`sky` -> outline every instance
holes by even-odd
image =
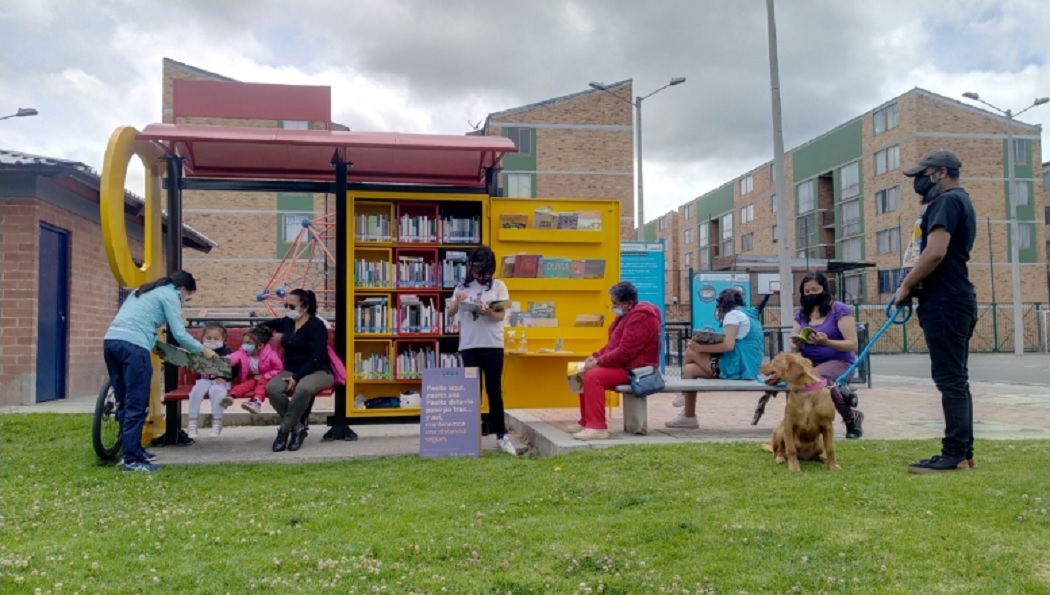
[[[588,89],[588,82],[634,81],[636,94],[647,94],[677,76],[688,80],[644,101],[645,212],[649,221],[773,158],[767,6],[764,0],[537,0],[526,2],[459,0],[164,0],[4,0],[0,5],[0,116],[28,106],[39,110],[39,116],[0,121],[0,148],[75,160],[100,168],[108,136],[118,125],[141,127],[161,120],[162,59],[166,57],[242,81],[332,86],[334,121],[362,131],[462,134],[491,113]],[[1043,0],[878,0],[777,0],[776,15],[785,145],[789,150],[917,86],[957,100],[969,90],[998,107],[1017,111],[1050,94],[1049,44],[1050,2]],[[1023,114],[1020,120],[1050,129],[1050,104]],[[1050,161],[1050,143],[1044,142],[1042,161]]]

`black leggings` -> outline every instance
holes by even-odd
[[[504,348],[474,348],[461,351],[462,358],[464,367],[476,367],[481,370],[483,381],[482,385],[487,396],[489,408],[489,429],[499,437],[506,435],[506,430],[502,392],[502,378],[504,358]]]

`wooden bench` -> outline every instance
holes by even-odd
[[[661,393],[694,392],[700,393],[711,392],[721,392],[776,393],[786,391],[784,387],[772,387],[759,381],[708,379],[667,379],[665,387]],[[620,393],[624,417],[624,431],[629,434],[644,435],[648,433],[647,420],[647,397],[643,398],[635,396],[629,384],[615,387],[615,391]]]

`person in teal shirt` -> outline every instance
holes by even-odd
[[[160,468],[148,460],[154,458],[140,444],[148,408],[153,369],[150,354],[157,340],[158,329],[166,323],[179,344],[189,352],[201,354],[209,358],[218,357],[214,351],[206,348],[187,332],[182,321],[182,303],[196,291],[196,283],[191,273],[179,270],[168,276],[140,287],[127,297],[106,332],[103,343],[103,354],[118,406],[116,415],[121,427],[124,471],[153,471]]]

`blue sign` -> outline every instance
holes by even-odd
[[[692,327],[694,331],[705,330],[721,330],[721,325],[715,316],[717,296],[725,289],[736,288],[743,292],[745,305],[750,307],[750,275],[745,273],[695,273],[691,283]]]
[[[423,370],[420,424],[420,455],[426,457],[439,457],[452,456],[479,457],[481,452],[480,418],[481,412],[480,381],[477,367],[465,368],[427,368]]]
[[[666,323],[665,266],[665,245],[662,240],[658,242],[621,242],[621,280],[628,281],[634,284],[638,290],[640,300],[652,303],[660,310],[662,321]],[[661,341],[661,364],[664,360],[663,354],[664,348],[663,341]]]

